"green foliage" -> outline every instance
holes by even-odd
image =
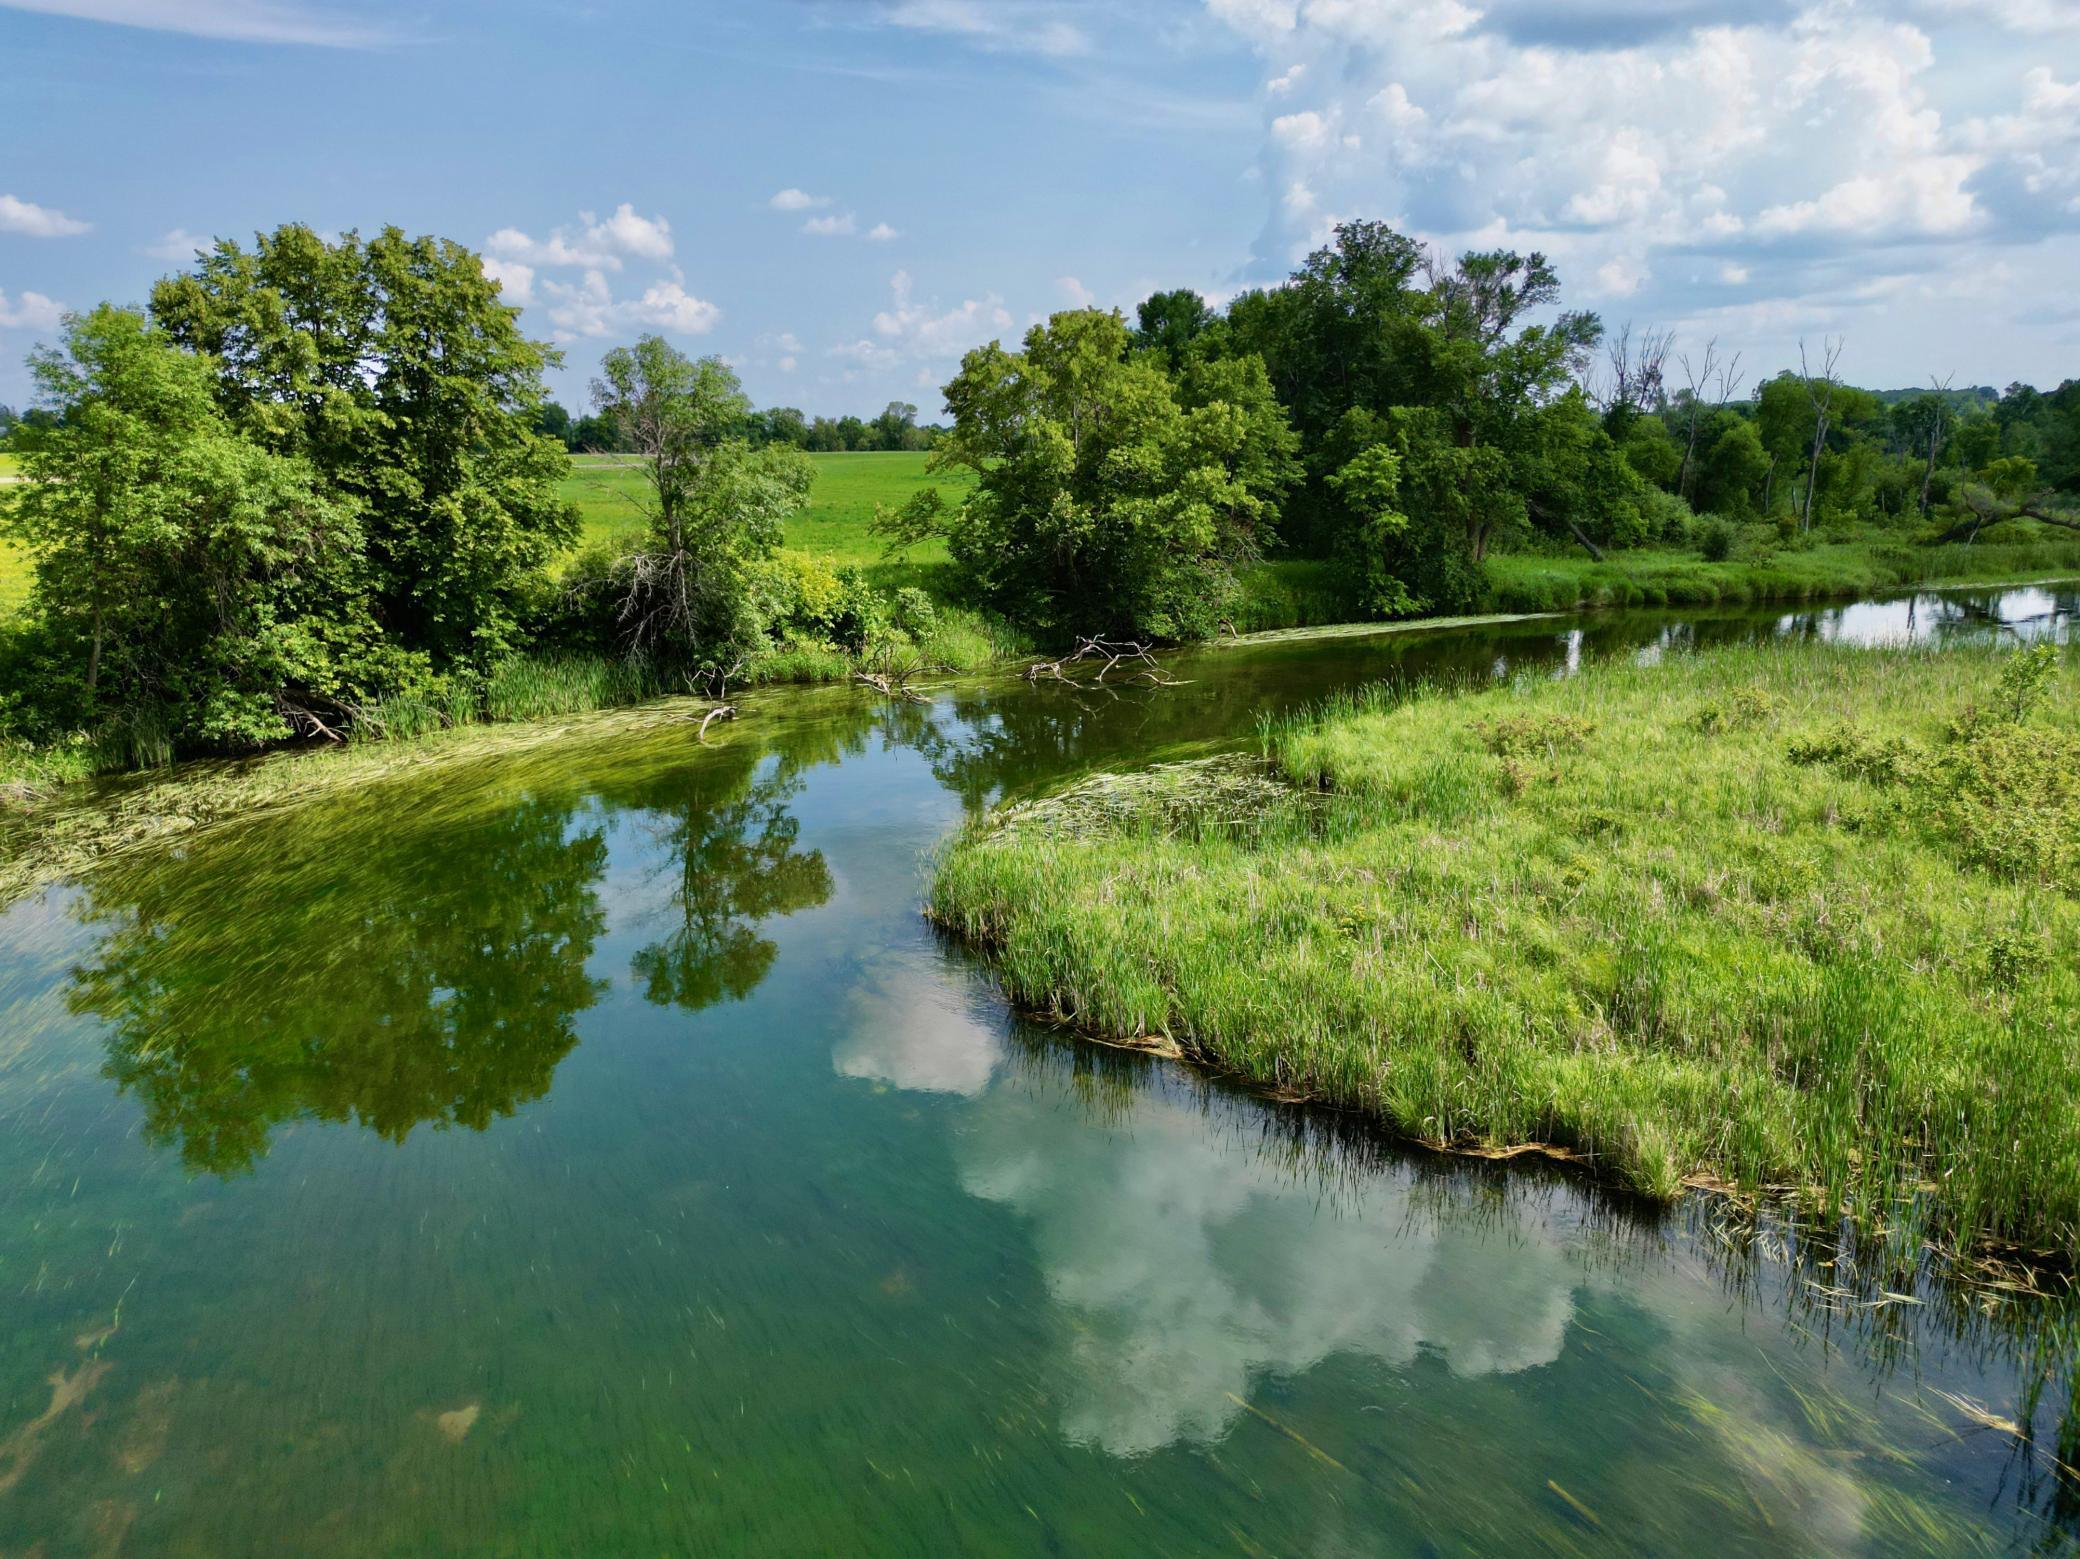
[[[251,251],[221,240],[189,272],[164,279],[153,289],[151,313],[172,341],[214,361],[218,404],[233,428],[264,451],[307,464],[317,488],[350,513],[360,532],[373,614],[392,645],[431,656],[436,666],[487,666],[515,648],[527,597],[545,565],[576,538],[576,517],[556,491],[569,466],[563,445],[535,429],[544,401],[541,374],[558,359],[548,347],[525,338],[475,254],[457,245],[388,228],[366,243],[353,232],[330,242],[306,227],[291,225],[258,237]]]
[[[1704,561],[1712,563],[1722,563],[1730,559],[1738,534],[1736,528],[1724,518],[1715,516],[1706,521],[1698,532],[1699,551]]]
[[[805,455],[785,445],[755,448],[735,432],[750,410],[734,374],[717,358],[693,360],[654,334],[606,354],[593,391],[595,404],[641,461],[647,485],[647,533],[632,539],[612,558],[596,610],[611,610],[623,646],[632,661],[667,666],[686,665],[756,647],[764,629],[752,607],[751,570],[779,546],[784,518],[802,507],[814,477]]]
[[[1341,532],[1341,544],[1352,573],[1357,607],[1369,614],[1387,618],[1414,614],[1419,607],[1400,575],[1411,571],[1397,563],[1412,522],[1398,507],[1401,458],[1389,444],[1369,444],[1327,480],[1350,515]]]
[[[1760,511],[1772,468],[1772,458],[1755,423],[1731,417],[1722,424],[1702,453],[1697,480],[1697,504],[1702,509],[1740,519]]]
[[[40,351],[31,361],[41,396],[64,412],[55,425],[24,434],[27,483],[9,512],[10,530],[36,560],[30,608],[35,645],[53,679],[31,689],[47,720],[119,733],[136,758],[163,762],[174,747],[241,750],[289,735],[291,717],[314,706],[330,714],[407,668],[410,660],[383,643],[369,610],[357,508],[325,487],[307,459],[267,451],[239,434],[213,398],[215,367],[136,314],[105,306],[68,324],[63,349]]]
[[[1061,314],[1030,331],[1019,354],[995,344],[970,352],[944,393],[955,420],[933,463],[975,472],[975,491],[957,508],[921,497],[894,522],[898,542],[938,529],[976,600],[1049,637],[1098,632],[1177,639],[1209,636],[1236,597],[1236,570],[1254,560],[1271,533],[1276,495],[1290,468],[1291,437],[1260,364],[1243,359],[1192,370],[1176,383],[1152,359],[1127,357],[1128,331],[1118,315],[1086,310]]]
[[[1134,349],[1158,354],[1167,370],[1175,372],[1182,368],[1195,341],[1213,322],[1216,315],[1203,296],[1191,288],[1153,294],[1138,306],[1136,322],[1131,338]]]

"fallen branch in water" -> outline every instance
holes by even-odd
[[[718,704],[715,708],[709,711],[701,721],[697,733],[697,739],[705,741],[708,726],[718,719],[735,720],[740,712],[736,706],[727,704]]]
[[[1128,673],[1124,679],[1153,686],[1180,686],[1184,684],[1164,671],[1149,645],[1131,641],[1113,641],[1098,637],[1080,639],[1074,653],[1056,660],[1033,662],[1022,674],[1031,684],[1050,679],[1074,685],[1104,685],[1108,675],[1123,664],[1136,665],[1141,668]],[[1073,668],[1096,666],[1095,674],[1080,678],[1071,674]]]
[[[908,685],[909,672],[877,672],[857,671],[854,677],[855,682],[891,698],[918,703],[930,703],[928,693]]]

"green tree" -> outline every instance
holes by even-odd
[[[608,353],[593,387],[594,401],[623,444],[641,458],[647,485],[647,531],[615,560],[611,576],[618,597],[614,609],[629,655],[650,662],[688,664],[750,646],[759,633],[746,583],[749,567],[772,553],[780,542],[783,521],[806,501],[814,473],[805,456],[788,444],[754,448],[740,433],[751,409],[734,374],[716,357],[692,360],[655,334]]]
[[[12,508],[9,527],[35,560],[30,612],[77,680],[72,719],[127,734],[136,757],[161,757],[173,746],[248,748],[304,728],[328,729],[355,696],[396,674],[367,609],[357,508],[325,490],[307,460],[265,450],[239,434],[213,399],[217,364],[187,351],[137,313],[105,306],[68,322],[63,348],[40,350],[30,361],[39,394],[57,414],[51,425],[25,434],[24,471],[29,479]]]
[[[541,374],[559,359],[549,347],[526,338],[475,254],[457,244],[387,228],[366,243],[352,232],[330,243],[307,227],[291,225],[258,237],[251,251],[222,240],[187,273],[163,279],[152,291],[151,313],[173,340],[216,361],[218,404],[234,426],[273,453],[306,461],[325,490],[353,504],[365,541],[374,612],[387,636],[446,665],[483,666],[516,646],[522,605],[548,562],[577,537],[577,512],[558,495],[570,465],[561,442],[535,430],[545,400]]]
[[[960,507],[948,510],[935,488],[876,525],[900,543],[943,532],[956,564],[977,598],[1046,635],[1136,634],[1176,640],[1211,633],[1232,605],[1237,569],[1257,558],[1273,531],[1278,493],[1292,471],[1293,440],[1261,364],[1246,359],[1206,365],[1176,384],[1150,357],[1128,358],[1128,330],[1117,312],[1063,312],[1027,333],[1022,353],[993,344],[970,352],[944,394],[955,423],[934,454],[934,469],[963,466],[976,472],[977,486]]]
[[[891,401],[873,423],[872,430],[876,448],[886,451],[899,451],[912,447],[912,442],[918,430],[916,424],[918,409],[914,404]]]
[[[1701,510],[1742,519],[1755,514],[1763,501],[1773,462],[1755,422],[1727,415],[1705,443],[1694,484]]]
[[[1132,348],[1158,353],[1166,367],[1174,373],[1182,368],[1192,344],[1212,323],[1216,315],[1201,294],[1189,288],[1153,294],[1138,305],[1136,324],[1131,333]]]

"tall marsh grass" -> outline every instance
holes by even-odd
[[[1655,668],[1624,662],[1452,696],[1433,688],[1374,689],[1263,730],[1263,764],[1288,787],[1252,828],[980,826],[944,852],[931,892],[935,918],[991,951],[1017,999],[1111,1036],[1166,1036],[1213,1065],[1268,1086],[1372,1112],[1409,1136],[1462,1148],[1553,1144],[1657,1198],[1698,1180],[1782,1193],[1896,1239],[2008,1240],[2080,1253],[2080,884],[2056,842],[2080,828],[2080,805],[2057,757],[2080,737],[2080,665],[2068,651],[2024,721],[1995,720],[2011,659],[1991,651],[1868,650],[1781,643],[1674,658]],[[1978,849],[1947,799],[1916,794],[1910,778],[1812,758],[1813,746],[1846,729],[1938,756],[1981,729],[2044,760],[2038,790],[1981,785],[1978,802],[2054,853],[2005,857]]]

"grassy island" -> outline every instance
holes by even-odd
[[[1572,1153],[1657,1198],[1696,1182],[1783,1190],[1898,1233],[2080,1248],[2080,664],[2050,649],[1926,652],[1783,644],[1592,667],[1572,680],[1532,678],[1464,694],[1378,690],[1265,728],[1260,758],[1099,780],[969,829],[941,857],[930,901],[939,923],[991,952],[1014,999],[1106,1037],[1157,1039],[1257,1084],[1365,1111],[1414,1139],[1494,1151],[1536,1143]]]

